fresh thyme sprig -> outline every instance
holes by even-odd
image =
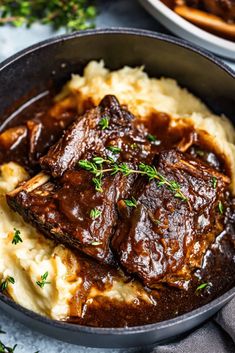
[[[45,0],[36,1],[28,0],[2,0],[0,3],[0,25],[8,24],[8,23],[18,27],[25,24],[29,28],[33,23],[38,22],[50,25],[56,30],[64,26],[69,31],[81,30],[94,27],[94,20],[96,16],[96,9],[93,5],[95,1],[89,0],[49,0],[51,1]]]
[[[219,200],[218,207],[219,213],[222,215],[224,212],[224,207],[222,202],[220,201]]]
[[[109,125],[109,117],[105,116],[101,118],[99,122],[99,125],[103,131],[104,130],[107,129]]]
[[[9,276],[1,283],[0,290],[1,292],[5,292],[3,291],[7,290],[9,283],[13,284],[15,283],[15,279],[13,277]]]
[[[131,199],[128,199],[124,200],[125,204],[129,207],[137,207],[137,202],[133,196]]]
[[[44,284],[50,284],[51,282],[46,281],[48,277],[49,274],[48,271],[44,273],[41,277],[41,281],[36,281],[36,284],[41,288],[42,288],[46,285]]]
[[[97,220],[98,216],[99,218],[102,212],[96,208],[95,208],[90,211],[90,215],[91,219],[95,220],[96,218]]]
[[[203,290],[204,289],[205,289],[212,286],[213,285],[209,282],[205,282],[207,283],[203,283],[198,286],[195,291],[195,293],[197,293]]]
[[[121,148],[120,148],[116,146],[108,146],[107,149],[109,150],[114,154],[119,154],[120,151],[121,153]]]
[[[214,176],[212,179],[212,185],[215,190],[217,186],[217,178]]]
[[[23,242],[22,238],[20,236],[21,233],[20,230],[19,230],[15,228],[14,229],[14,236],[12,240],[12,244],[17,245],[19,242]]]
[[[116,164],[113,160],[105,159],[101,157],[93,157],[92,161],[84,160],[80,160],[78,164],[82,168],[90,172],[96,176],[92,179],[97,191],[102,191],[102,179],[105,173],[110,172],[111,175],[114,175],[120,172],[126,176],[128,176],[133,173],[140,174],[147,176],[151,180],[156,179],[159,187],[164,185],[173,193],[175,197],[180,199],[184,201],[188,201],[188,198],[184,195],[182,191],[179,183],[173,180],[169,180],[160,173],[157,170],[155,166],[151,166],[143,163],[140,163],[137,170],[130,168],[126,163]],[[102,166],[105,163],[109,165],[108,169],[103,169]]]

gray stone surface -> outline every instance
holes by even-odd
[[[6,334],[1,334],[0,338],[5,344],[10,345],[18,344],[15,353],[32,353],[38,351],[41,353],[97,353],[126,352],[126,350],[115,350],[93,349],[80,347],[58,341],[47,337],[33,331],[21,324],[16,322],[0,310],[0,326],[2,330],[6,331]],[[99,0],[99,5],[100,13],[97,19],[97,27],[104,27],[117,26],[142,28],[167,33],[167,30],[165,29],[147,14],[143,8],[139,5],[137,0],[118,0],[114,1],[108,0]],[[20,28],[4,27],[0,28],[0,62],[16,52],[34,43],[54,35],[64,33],[63,29],[58,33],[52,32],[50,28],[36,24],[29,30]],[[138,348],[129,350],[128,353],[146,352],[151,351],[147,348],[142,350]],[[169,352],[168,348],[165,346],[158,352]]]

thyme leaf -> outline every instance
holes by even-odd
[[[41,288],[42,288],[46,285],[44,284],[50,284],[51,282],[46,281],[48,277],[49,274],[48,271],[44,273],[41,277],[41,281],[36,281],[36,284]]]
[[[133,196],[131,199],[125,199],[124,201],[126,205],[126,206],[131,207],[137,207],[137,202]]]
[[[96,218],[97,220],[98,216],[99,218],[102,212],[99,210],[95,208],[91,210],[90,213],[90,217],[95,220]]]
[[[211,283],[209,282],[205,283],[203,283],[199,285],[196,289],[195,293],[196,293],[206,288],[211,286]]]
[[[119,154],[117,153],[121,152],[121,148],[120,148],[116,146],[108,146],[107,149],[109,150],[114,154]]]
[[[13,284],[15,283],[15,279],[13,277],[9,276],[3,281],[2,282],[0,288],[1,292],[3,292],[8,289],[8,287],[9,283]]]
[[[157,139],[154,135],[150,134],[148,134],[147,137],[148,141],[153,142],[155,142]]]
[[[179,183],[173,180],[169,180],[160,173],[157,170],[155,166],[148,165],[143,163],[140,163],[137,170],[130,168],[127,163],[123,163],[119,164],[115,163],[111,160],[107,160],[101,157],[94,157],[91,162],[87,160],[80,160],[78,164],[82,168],[93,173],[96,177],[92,179],[92,180],[95,185],[97,191],[102,191],[102,178],[105,173],[109,172],[114,175],[120,172],[126,176],[128,176],[133,173],[140,174],[147,176],[150,180],[157,179],[157,185],[160,187],[164,185],[173,193],[175,197],[188,202],[188,198],[182,193],[181,187]],[[104,163],[109,164],[109,167],[106,169],[102,169],[102,166]]]
[[[214,177],[212,179],[212,185],[215,190],[217,186],[217,179],[218,178]]]
[[[224,207],[221,201],[219,201],[218,205],[219,213],[222,214],[224,213]]]
[[[19,230],[15,228],[14,229],[14,236],[12,242],[12,244],[16,245],[20,242],[23,242],[22,238],[20,236],[21,233],[20,230]]]
[[[99,125],[103,131],[104,130],[107,129],[109,125],[109,119],[106,115],[105,117],[101,118],[99,122]]]
[[[131,149],[137,149],[138,147],[137,143],[133,143],[130,145]]]

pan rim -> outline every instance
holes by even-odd
[[[150,324],[130,327],[116,328],[104,328],[96,327],[74,324],[63,321],[58,321],[41,315],[18,304],[8,297],[0,293],[0,302],[2,302],[6,305],[32,319],[44,324],[68,331],[74,332],[78,331],[83,333],[101,335],[129,335],[154,331],[172,327],[183,322],[186,322],[201,315],[210,309],[227,303],[235,294],[235,286],[222,295],[208,303],[196,309],[172,319],[167,320]],[[182,47],[198,54],[210,61],[216,65],[230,76],[235,79],[235,72],[228,66],[214,55],[205,51],[198,47],[190,44],[186,41],[175,37],[147,30],[118,27],[112,28],[89,30],[79,32],[75,32],[71,34],[65,34],[53,37],[37,43],[22,50],[0,63],[0,72],[12,65],[18,60],[42,48],[75,38],[97,35],[130,35],[156,39],[162,41]]]

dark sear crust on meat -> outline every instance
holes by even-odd
[[[169,180],[173,180],[181,185],[181,189],[188,200],[184,202],[178,198],[165,186],[160,184],[155,180],[145,183],[135,191],[137,203],[136,207],[125,211],[126,206],[120,201],[119,206],[123,215],[117,228],[117,232],[112,241],[112,246],[116,251],[123,266],[131,273],[137,274],[147,286],[154,288],[159,286],[159,281],[181,287],[191,278],[192,270],[202,265],[203,256],[210,245],[224,229],[224,217],[220,214],[218,206],[220,202],[224,205],[225,190],[229,182],[228,178],[189,156],[173,150],[168,150],[160,154],[156,169]],[[216,187],[212,183],[216,179]]]
[[[153,155],[150,142],[146,138],[147,133],[144,127],[139,127],[135,125],[133,116],[126,109],[122,108],[114,96],[106,96],[97,108],[92,109],[74,123],[64,134],[58,143],[51,148],[46,156],[41,159],[41,165],[55,177],[61,177],[54,182],[52,181],[29,191],[23,188],[17,193],[8,196],[8,201],[12,208],[21,213],[26,221],[30,221],[46,234],[61,242],[78,249],[104,263],[114,263],[113,257],[109,246],[110,240],[116,226],[118,217],[116,205],[119,200],[126,197],[136,177],[134,174],[128,177],[121,174],[105,177],[102,181],[102,192],[96,191],[93,182],[93,175],[87,171],[79,170],[77,163],[80,159],[89,159],[96,154],[105,158],[119,159],[132,162],[137,159],[151,161]],[[140,147],[137,151],[131,147],[137,141]],[[97,210],[100,216],[92,217],[93,210]],[[102,119],[107,119],[105,129],[101,124]],[[118,147],[118,157],[111,150]]]
[[[97,108],[93,108],[92,99],[88,100],[86,107],[78,108],[76,99],[69,97],[54,105],[45,105],[41,111],[34,112],[35,106],[29,109],[27,113],[14,121],[0,135],[0,162],[15,161],[28,168],[35,176],[7,195],[9,205],[48,237],[73,248],[73,252],[65,250],[80,265],[75,277],[82,278],[81,287],[75,292],[70,304],[70,322],[86,325],[104,327],[115,327],[134,326],[169,319],[199,307],[222,294],[234,285],[234,242],[235,202],[229,191],[229,169],[224,158],[204,135],[199,134],[186,119],[177,120],[177,124],[172,123],[171,116],[161,112],[154,112],[144,119],[136,118],[112,96],[106,96]],[[83,166],[93,162],[94,157],[101,158],[102,163],[94,166],[105,171],[101,181],[102,192],[97,190],[93,180],[95,174]],[[135,288],[135,293],[144,292],[150,301],[139,300],[128,303],[127,286]],[[117,278],[118,291],[124,295],[120,300],[102,295],[102,291],[112,287]],[[152,180],[140,167],[141,163],[156,169],[156,175]],[[81,307],[81,303],[85,303],[91,287],[99,292],[89,303]],[[115,165],[119,167],[124,164],[131,173],[119,172],[112,176]],[[40,160],[43,170],[38,175],[39,158],[49,150]],[[63,129],[65,133],[60,140],[52,146]],[[85,109],[91,109],[76,120],[76,114],[83,114]],[[58,120],[53,133],[53,118]],[[44,127],[38,139],[41,123]],[[67,129],[68,121],[75,122]],[[203,290],[197,290],[203,284]]]
[[[151,144],[149,140],[156,140],[152,135],[148,141],[146,128],[137,121],[117,100],[114,96],[106,96],[101,102],[99,106],[88,111],[74,122],[64,134],[57,144],[51,147],[47,155],[41,158],[41,165],[53,178],[46,183],[43,178],[50,179],[42,173],[43,182],[33,179],[7,196],[10,206],[43,232],[56,240],[81,251],[105,264],[120,263],[129,273],[139,276],[146,286],[157,288],[161,282],[184,288],[191,278],[193,270],[201,266],[203,256],[215,238],[223,229],[224,216],[219,213],[219,202],[224,204],[224,193],[230,179],[199,161],[174,149],[157,152],[155,144]],[[141,163],[152,166],[157,178],[153,179],[140,168]],[[124,164],[130,171],[112,173],[112,167]],[[179,145],[183,150],[182,141],[188,146],[189,142],[186,134]],[[125,199],[132,199],[133,212],[125,202]],[[91,163],[87,170],[81,169],[82,163]],[[90,172],[94,166],[101,174],[95,175]],[[137,152],[132,146],[137,142],[140,147]],[[104,162],[95,164],[94,157],[99,158]],[[110,248],[111,241],[116,258]],[[161,177],[168,181],[162,183]],[[99,184],[94,183],[94,177]],[[102,171],[108,171],[107,175]],[[213,180],[217,180],[215,186]],[[189,136],[193,133],[189,131]]]
[[[138,128],[135,124],[134,116],[124,108],[122,107],[114,96],[108,95],[100,102],[99,106],[89,111],[83,116],[73,123],[69,129],[65,131],[63,136],[58,143],[51,147],[47,155],[41,158],[40,162],[41,166],[45,171],[50,173],[54,177],[61,177],[65,171],[72,169],[80,159],[89,159],[96,155],[106,157],[111,154],[107,148],[114,147],[118,147],[125,155],[123,160],[133,160],[136,154],[131,145],[137,142],[143,146],[142,151],[138,151],[138,159],[141,152],[146,159],[150,151],[151,145],[146,139],[147,132]]]
[[[109,242],[117,222],[118,217],[116,206],[119,199],[125,196],[134,180],[132,177],[127,178],[120,174],[113,177],[106,177],[103,182],[103,193],[95,191],[92,181],[92,175],[88,172],[83,170],[79,171],[67,171],[58,183],[48,182],[36,188],[29,192],[23,188],[14,196],[8,196],[8,201],[11,207],[22,215],[27,222],[29,221],[45,234],[59,242],[68,245],[85,253],[104,263],[114,263],[113,256],[109,246]],[[91,213],[95,208],[100,214],[97,218],[93,218]]]

